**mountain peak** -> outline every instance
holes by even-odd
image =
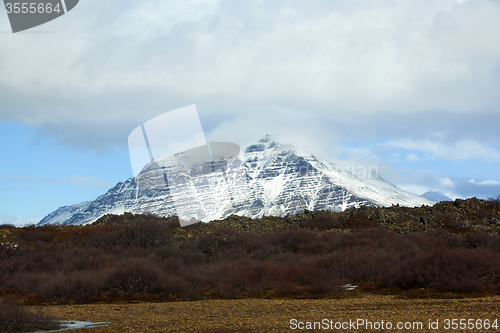
[[[250,146],[246,148],[245,153],[247,154],[251,153],[262,152],[266,150],[275,149],[281,147],[282,147],[282,145],[274,140],[273,136],[267,134],[264,138],[260,139],[256,144],[250,145]]]
[[[266,134],[266,136],[258,141],[260,143],[267,143],[273,141],[273,136],[269,134]]]

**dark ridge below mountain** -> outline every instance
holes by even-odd
[[[451,233],[462,234],[474,231],[480,231],[490,233],[500,231],[500,200],[485,200],[473,198],[463,200],[443,201],[432,206],[412,207],[402,207],[398,205],[387,207],[369,207],[351,208],[342,212],[320,211],[306,211],[293,215],[289,214],[285,217],[273,216],[266,216],[255,219],[233,215],[221,220],[212,221],[207,223],[199,223],[183,228],[176,228],[172,232],[178,235],[190,235],[194,233],[209,233],[225,228],[256,233],[273,233],[289,229],[302,228],[320,231],[334,230],[341,232],[349,232],[353,230],[378,227],[383,227],[398,233],[413,233],[418,232],[431,233],[444,230]],[[105,215],[92,225],[127,224],[132,222],[141,215],[125,214],[123,215]],[[166,223],[178,225],[176,217],[164,218],[156,218]]]

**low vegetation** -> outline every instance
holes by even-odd
[[[409,296],[470,295],[498,294],[500,290],[500,238],[498,232],[500,213],[500,202],[470,199],[438,204],[433,207],[407,208],[397,207],[352,209],[342,213],[308,212],[282,218],[272,217],[255,220],[233,216],[224,220],[180,228],[176,218],[161,218],[150,215],[105,216],[91,226],[50,226],[19,228],[0,228],[0,296],[17,296],[26,304],[62,304],[125,301],[161,301],[247,297],[285,297],[302,298],[341,297],[358,292],[395,293]],[[360,286],[352,292],[341,287],[347,283]]]
[[[54,319],[42,314],[31,312],[30,311],[11,300],[5,299],[0,299],[0,332],[27,332],[37,330],[52,330],[60,328],[59,322]]]

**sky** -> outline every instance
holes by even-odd
[[[451,198],[496,197],[500,194],[500,45],[500,2],[495,0],[396,1],[392,0],[252,0],[244,1],[222,0],[105,0],[82,0],[72,11],[53,21],[26,31],[12,34],[5,8],[0,9],[0,223],[28,224],[36,222],[59,207],[95,199],[115,184],[133,176],[127,146],[127,138],[131,131],[145,121],[169,111],[192,104],[196,105],[207,141],[229,141],[245,147],[270,133],[279,142],[294,144],[316,155],[349,166],[376,166],[381,177],[405,190],[420,194],[436,190]]]

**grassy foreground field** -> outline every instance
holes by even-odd
[[[489,332],[499,330],[492,327],[483,329],[487,318],[492,325],[499,316],[500,296],[494,296],[482,298],[454,299],[401,299],[394,296],[380,296],[369,295],[361,297],[325,300],[234,299],[230,300],[206,300],[182,302],[103,304],[39,306],[35,308],[63,320],[75,320],[111,323],[106,327],[73,330],[70,332],[104,332],[108,333],[137,332],[290,332],[294,331],[381,332],[393,331],[416,332]],[[371,330],[363,325],[354,329],[335,329],[335,322],[355,322],[359,319],[369,321],[374,325]],[[305,329],[308,322],[325,322],[333,321],[333,328],[310,330]],[[473,319],[474,329],[460,329],[460,319]],[[449,323],[450,329],[446,329],[446,319],[458,319],[458,329],[453,329]],[[428,329],[429,320],[434,323],[438,320],[439,329]],[[412,328],[398,330],[396,325],[400,322],[405,325]],[[375,329],[377,321],[380,325],[383,320],[385,329]],[[291,319],[297,319],[295,330],[291,324]],[[298,329],[299,322],[304,323],[304,330]],[[389,321],[392,325],[392,329],[386,329]],[[418,322],[422,322],[422,329],[418,328]],[[482,329],[478,329],[480,321]]]

